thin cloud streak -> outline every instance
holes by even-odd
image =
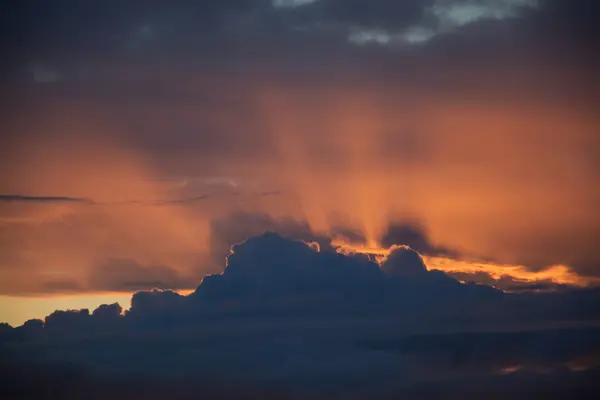
[[[17,203],[21,202],[28,203],[78,203],[95,204],[92,200],[81,198],[62,196],[31,196],[16,194],[0,194],[0,202],[4,202]]]

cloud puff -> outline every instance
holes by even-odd
[[[112,304],[105,304],[101,305],[93,311],[92,316],[97,318],[102,319],[109,320],[118,318],[122,314],[123,310],[121,306],[117,302]]]
[[[390,249],[390,253],[382,263],[381,267],[384,272],[391,275],[400,276],[408,276],[413,277],[426,276],[428,272],[425,264],[419,253],[407,246],[395,246]]]
[[[131,307],[127,314],[132,315],[161,315],[165,313],[178,313],[178,308],[182,307],[185,297],[171,290],[165,290],[155,289],[147,291],[141,291],[134,294],[131,300]]]
[[[229,253],[230,247],[232,243],[239,243],[253,236],[259,235],[266,231],[276,232],[290,238],[311,241],[316,241],[325,246],[329,240],[325,238],[319,238],[314,234],[306,221],[299,221],[292,218],[285,218],[277,219],[265,213],[236,212],[236,213],[213,219],[210,223],[210,247],[213,259],[218,266],[222,265],[224,259]]]

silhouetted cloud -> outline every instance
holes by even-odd
[[[459,253],[455,250],[448,249],[442,246],[437,246],[431,243],[428,237],[427,232],[424,226],[416,222],[406,222],[400,223],[396,222],[389,225],[381,240],[381,244],[385,247],[390,247],[394,245],[404,245],[408,246],[422,254],[432,256],[445,256],[456,257]]]
[[[205,201],[210,199],[210,195],[200,195],[200,196],[178,199],[170,200],[166,200],[157,202],[158,205],[176,204],[180,204],[184,205],[187,204],[192,204]]]
[[[425,264],[418,252],[407,246],[396,246],[391,248],[390,253],[382,264],[381,269],[388,274],[398,276],[410,276],[415,277],[426,276],[428,272]]]
[[[185,297],[171,290],[153,289],[149,291],[141,291],[134,294],[131,300],[131,307],[128,313],[132,315],[161,315],[165,313],[171,313],[175,314],[179,312],[185,300]]]
[[[446,274],[462,282],[468,282],[482,284],[495,287],[500,290],[509,292],[530,291],[552,291],[564,289],[569,289],[567,285],[556,283],[549,279],[543,280],[537,280],[533,282],[529,280],[523,280],[507,275],[497,278],[486,272],[482,271],[470,273],[468,272],[454,272],[450,271]]]
[[[0,194],[0,202],[13,203],[92,203],[92,201],[88,199],[83,198],[60,196],[31,196],[16,194]]]
[[[90,313],[89,309],[56,311],[42,321],[32,320],[17,328],[0,328],[2,364],[15,375],[11,390],[24,394],[33,370],[41,383],[67,365],[88,385],[112,388],[115,372],[127,387],[160,385],[175,393],[191,390],[198,381],[212,382],[205,385],[204,394],[216,387],[234,384],[250,394],[252,387],[303,393],[309,396],[353,393],[360,398],[407,394],[423,398],[434,387],[447,394],[461,393],[468,384],[469,393],[488,393],[502,386],[505,393],[528,393],[547,373],[555,376],[545,388],[582,384],[590,374],[596,374],[600,359],[584,357],[600,350],[598,328],[583,328],[584,323],[600,319],[599,290],[572,290],[541,294],[504,294],[486,286],[462,284],[439,271],[427,271],[420,254],[407,246],[397,246],[380,266],[365,255],[347,255],[320,249],[317,243],[290,240],[270,231],[232,246],[223,274],[206,276],[195,292],[187,296],[168,290],[140,291],[132,297],[130,309],[123,314],[119,304],[102,305]],[[54,381],[61,388],[68,383],[66,376]],[[112,263],[128,271],[132,263]],[[575,319],[570,325],[564,322],[569,316]]]
[[[121,306],[117,302],[112,304],[105,304],[101,305],[93,311],[92,316],[99,319],[108,320],[115,319],[121,316],[123,310]]]
[[[316,241],[325,246],[329,239],[325,238],[320,238],[313,234],[311,229],[306,221],[299,221],[292,218],[287,218],[277,219],[265,213],[235,212],[235,213],[211,220],[210,225],[210,247],[213,260],[220,266],[227,255],[232,244],[241,242],[253,236],[259,235],[266,231],[275,232],[290,238],[311,241]]]

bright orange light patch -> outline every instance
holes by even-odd
[[[600,284],[600,278],[583,277],[572,271],[568,266],[562,265],[555,265],[539,271],[532,271],[523,266],[517,265],[507,265],[460,260],[444,257],[422,256],[424,261],[429,270],[439,270],[449,273],[461,273],[472,274],[483,273],[487,274],[494,279],[501,279],[504,277],[509,277],[515,280],[530,283],[541,281],[549,281],[556,284],[561,284],[584,287],[596,284]],[[372,255],[378,263],[382,263],[390,253],[392,248],[386,248],[379,246],[365,246],[348,244],[340,240],[333,240],[332,245],[337,248],[337,252],[344,254],[350,254],[359,253]]]

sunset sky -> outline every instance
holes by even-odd
[[[51,2],[24,0],[2,8],[1,19],[2,70],[0,161],[0,320],[16,325],[59,308],[82,308],[119,300],[126,309],[132,291],[155,288],[192,291],[206,274],[223,271],[229,246],[267,229],[308,241],[329,237],[343,251],[385,253],[390,246],[409,244],[424,256],[429,269],[442,269],[462,281],[475,281],[510,290],[525,284],[590,286],[600,282],[600,157],[598,3],[590,0],[368,0],[316,0],[90,1],[59,0]]]

